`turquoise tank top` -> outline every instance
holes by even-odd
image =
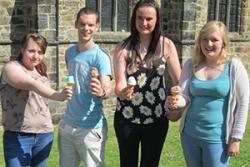
[[[191,104],[188,110],[187,115],[185,122],[184,132],[198,139],[204,140],[210,143],[220,143],[224,141],[225,137],[225,121],[227,113],[227,109],[229,92],[230,88],[229,71],[229,63],[226,63],[224,67],[224,72],[220,76],[215,79],[211,80],[202,80],[198,79],[195,75],[192,77],[189,90],[192,100]]]

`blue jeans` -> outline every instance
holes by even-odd
[[[16,132],[6,131],[4,132],[3,141],[4,153],[5,163],[6,167],[44,167],[46,164],[52,145],[54,134],[53,132],[47,133],[41,133],[37,134],[33,133],[26,133]]]
[[[194,138],[183,132],[181,135],[181,142],[185,159],[186,163],[188,167],[227,167],[228,165],[229,157],[227,154],[227,145],[224,143],[209,143],[205,141],[198,139]]]

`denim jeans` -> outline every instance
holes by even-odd
[[[186,163],[188,167],[227,167],[228,165],[229,157],[227,154],[227,145],[224,143],[209,143],[205,141],[198,139],[194,138],[183,132],[181,135],[181,142]]]
[[[59,151],[59,161],[60,167],[77,167],[80,165],[81,161],[83,162],[85,167],[105,167],[104,158],[105,147],[105,143],[107,138],[107,132],[108,130],[106,126],[102,128],[93,129],[77,128],[72,127],[64,122],[65,121],[61,121],[59,127],[58,143]]]
[[[51,148],[53,140],[54,134],[53,132],[47,133],[38,133],[40,134],[32,133],[26,133],[16,132],[6,131],[4,132],[3,141],[4,153],[5,163],[6,167],[44,167],[46,164]]]

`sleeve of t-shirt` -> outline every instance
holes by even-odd
[[[69,57],[69,50],[66,50],[65,55],[65,61],[67,69],[68,69],[68,65]]]
[[[103,51],[100,51],[100,53],[98,57],[98,68],[101,76],[107,75],[111,77],[112,79],[112,70],[111,59],[109,55]]]
[[[65,60],[67,69],[69,73],[71,73],[69,72],[73,69],[70,69],[70,61],[76,56],[77,52],[76,53],[77,47],[78,46],[74,45],[72,46],[66,50],[65,55]]]

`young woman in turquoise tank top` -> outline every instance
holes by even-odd
[[[240,141],[242,140],[246,125],[249,99],[249,80],[247,72],[241,62],[237,58],[229,59],[229,43],[226,26],[221,21],[210,21],[202,28],[198,36],[193,57],[185,63],[183,67],[179,85],[171,89],[181,89],[180,93],[177,97],[171,96],[168,97],[167,104],[172,111],[167,114],[168,118],[173,120],[177,120],[181,117],[180,131],[181,135],[181,142],[186,163],[188,167],[224,167],[228,166],[230,157],[238,155],[240,150]]]

